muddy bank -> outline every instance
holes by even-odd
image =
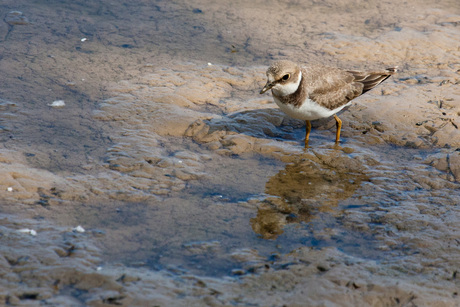
[[[0,302],[11,305],[94,306],[123,305],[227,306],[366,305],[458,305],[459,233],[460,124],[459,7],[457,1],[357,2],[253,2],[211,3],[205,0],[185,4],[168,1],[138,1],[134,4],[101,1],[3,2],[0,13],[0,127],[1,269]],[[309,150],[303,150],[304,123],[286,117],[267,95],[258,94],[265,81],[266,64],[275,59],[320,63],[351,69],[366,69],[400,65],[401,72],[361,98],[339,115],[343,122],[341,145],[334,146],[334,120],[314,121]],[[63,100],[65,104],[57,108],[52,102]]]
[[[309,305],[339,304],[344,306],[413,304],[454,306],[458,300],[458,284],[456,277],[456,270],[445,261],[436,260],[437,266],[424,266],[434,251],[402,257],[391,257],[395,260],[374,261],[352,256],[331,247],[316,249],[304,247],[284,255],[274,254],[268,259],[258,256],[254,250],[245,250],[233,255],[241,262],[251,262],[249,275],[243,269],[234,273],[244,274],[236,280],[227,278],[219,279],[193,275],[178,271],[164,271],[156,272],[143,269],[127,268],[123,266],[101,265],[101,256],[97,248],[88,242],[102,235],[96,232],[80,233],[71,229],[60,228],[41,222],[26,220],[16,222],[5,216],[2,220],[2,241],[13,249],[3,253],[2,269],[5,273],[2,279],[2,298],[7,305],[33,305],[43,303],[55,306],[64,305],[71,306],[146,305],[150,304],[167,305],[172,302],[178,306],[226,305],[233,304],[245,306],[249,304],[281,306],[287,302],[303,305],[306,301]],[[35,236],[18,231],[20,227],[28,227],[38,231]],[[362,218],[351,213],[344,218],[348,222],[354,223]]]

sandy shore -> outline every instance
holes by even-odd
[[[460,63],[460,6],[457,1],[270,1],[215,3],[211,1],[136,1],[134,5],[115,1],[55,1],[39,2],[6,0],[1,3],[0,34],[0,214],[0,305],[33,306],[459,306],[460,222]],[[324,64],[349,69],[374,69],[399,65],[401,72],[364,96],[339,115],[343,122],[341,146],[334,146],[334,119],[314,121],[309,150],[303,150],[304,123],[285,117],[268,94],[259,95],[269,62],[278,59]]]

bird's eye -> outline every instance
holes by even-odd
[[[290,74],[287,74],[283,76],[282,79],[283,80],[285,81],[289,79],[290,78]]]

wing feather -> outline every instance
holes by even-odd
[[[316,76],[314,81],[312,79],[311,87],[312,89],[309,94],[310,99],[311,99],[331,110],[342,106],[346,104],[351,100],[362,94],[363,88],[363,84],[354,81],[355,77],[351,73],[333,68],[323,69],[315,71]]]

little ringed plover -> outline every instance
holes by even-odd
[[[365,72],[352,70],[348,71],[330,67],[316,65],[300,66],[293,62],[285,60],[281,60],[273,63],[268,69],[266,73],[268,81],[264,87],[260,92],[260,95],[271,89],[274,100],[280,109],[288,115],[294,118],[306,121],[306,128],[305,145],[307,148],[311,129],[311,125],[310,121],[334,116],[337,128],[336,135],[336,144],[340,139],[340,134],[342,122],[336,114],[344,108],[351,104],[351,100],[370,90],[397,72],[397,66],[383,70]]]

